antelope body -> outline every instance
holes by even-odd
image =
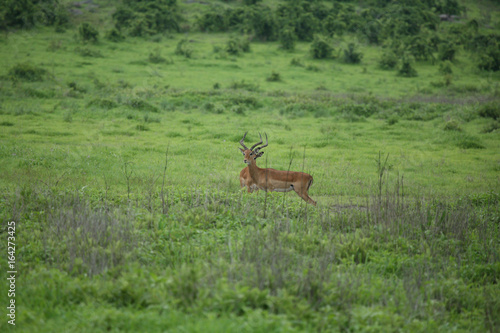
[[[247,133],[246,132],[240,142],[244,149],[239,148],[244,156],[244,163],[249,165],[240,172],[240,181],[241,187],[247,186],[248,192],[260,189],[267,191],[288,192],[293,190],[306,202],[316,206],[316,202],[308,196],[308,190],[313,182],[313,176],[303,172],[285,171],[268,168],[259,168],[256,164],[256,159],[260,157],[265,153],[259,150],[268,146],[267,135],[266,136],[266,144],[262,146],[262,136],[259,143],[255,144],[249,149],[243,143]]]

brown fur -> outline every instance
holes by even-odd
[[[247,186],[250,193],[250,187],[254,184],[260,189],[267,191],[289,191],[293,189],[301,198],[312,205],[316,206],[316,202],[308,196],[308,190],[313,181],[313,177],[307,173],[301,172],[274,170],[270,168],[259,168],[256,164],[256,154],[249,149],[242,150],[244,157],[244,162],[249,166],[240,172],[240,184]],[[250,182],[246,169],[251,179]]]

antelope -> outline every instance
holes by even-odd
[[[313,182],[313,176],[303,172],[285,171],[268,168],[259,168],[256,164],[256,159],[262,156],[264,152],[260,150],[268,146],[267,133],[266,136],[266,144],[263,145],[262,137],[259,133],[260,138],[260,142],[253,145],[250,149],[245,146],[244,141],[247,131],[240,141],[241,146],[245,149],[239,148],[244,156],[244,163],[249,165],[240,172],[240,181],[241,187],[247,186],[249,192],[260,189],[267,191],[288,192],[293,190],[306,202],[316,206],[316,202],[308,195],[309,188]]]

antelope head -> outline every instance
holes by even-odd
[[[244,140],[247,134],[247,132],[246,132],[243,137],[240,141],[240,143],[244,149],[240,148],[239,148],[242,153],[244,156],[244,163],[248,165],[249,165],[264,154],[264,152],[259,150],[268,146],[268,143],[267,134],[265,134],[266,138],[266,143],[267,144],[263,145],[262,137],[260,133],[259,134],[260,138],[260,142],[254,144],[250,149],[244,145]],[[261,145],[263,146],[258,147],[256,147],[260,145]]]

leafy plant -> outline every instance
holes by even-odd
[[[96,28],[89,23],[87,22],[83,22],[79,27],[78,29],[79,37],[83,42],[91,42],[96,43],[98,40],[99,33]]]
[[[320,35],[315,35],[312,43],[310,49],[311,54],[313,58],[318,59],[322,59],[329,58],[332,56],[333,48],[331,40],[327,37]]]

